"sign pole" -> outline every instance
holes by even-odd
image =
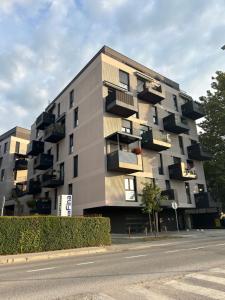
[[[1,211],[1,216],[5,215],[4,214],[5,198],[5,196],[3,196],[3,199]]]
[[[179,234],[179,226],[177,213],[177,209],[178,207],[177,202],[173,201],[172,204],[172,208],[174,209],[175,213],[176,223],[177,227],[177,231]]]
[[[175,209],[175,214],[176,218],[177,230],[179,234],[179,226],[178,222],[177,209]]]

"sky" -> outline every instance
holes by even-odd
[[[205,94],[210,87],[211,79],[216,70],[225,71],[225,52],[220,49],[225,43],[225,0],[212,1],[208,0],[0,0],[0,135],[15,126],[30,128],[36,118],[63,88],[104,44],[116,50],[179,83],[181,88],[196,99]]]

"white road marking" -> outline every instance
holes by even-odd
[[[172,299],[167,297],[167,296],[154,292],[143,287],[130,287],[126,289],[128,290],[127,291],[133,294],[140,295],[140,294],[144,296],[144,299],[153,300],[168,300]],[[137,298],[139,299],[143,299],[142,296],[141,298]]]
[[[31,273],[32,272],[36,272],[50,270],[57,268],[55,267],[47,267],[49,268],[35,269],[26,271],[26,272]]]
[[[192,285],[180,282],[180,281],[173,280],[168,282],[167,281],[166,285],[170,286],[178,290],[182,290],[181,291],[195,294],[203,296],[209,298],[218,300],[225,299],[225,292],[220,291],[215,289],[203,287],[202,286]]]
[[[225,245],[225,243],[221,243],[223,244],[214,244],[197,247],[189,248],[183,248],[174,250],[170,250],[164,252],[166,253],[174,253],[182,251],[196,250],[208,248],[210,247],[223,246]]]
[[[92,264],[94,264],[94,262],[85,262],[76,264],[78,266]]]
[[[148,255],[138,255],[134,256],[124,257],[127,259],[137,258],[142,257],[146,257]]]
[[[195,273],[193,274],[189,274],[184,277],[186,277],[196,279],[207,281],[220,284],[225,285],[225,278],[218,277],[214,276],[201,274]]]

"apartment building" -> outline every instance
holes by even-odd
[[[45,110],[36,120],[31,129],[31,141],[27,153],[30,158],[28,171],[29,183],[29,191],[37,201],[48,203],[48,213],[57,214],[57,200],[59,195],[66,194],[73,194],[73,215],[88,215],[99,214],[110,217],[113,232],[126,232],[129,227],[135,232],[143,231],[147,221],[146,216],[141,211],[140,205],[143,182],[152,181],[162,189],[162,193],[168,196],[168,200],[161,204],[163,209],[160,215],[160,230],[169,230],[175,228],[174,212],[171,207],[171,201],[177,201],[180,228],[191,228],[198,225],[201,219],[207,221],[218,213],[216,206],[210,199],[206,186],[202,161],[210,159],[210,155],[199,142],[195,121],[204,116],[203,108],[188,95],[180,90],[179,84],[138,63],[108,47],[104,46],[48,106]]]
[[[30,130],[23,128],[19,127],[15,127],[0,136],[0,207],[2,210],[3,198],[5,196],[5,204],[4,215],[10,215],[19,214],[23,213],[23,207],[18,204],[18,197],[23,196],[26,190],[27,174],[28,162],[26,153],[28,144],[30,139]]]

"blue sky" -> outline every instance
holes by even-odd
[[[0,134],[16,125],[29,128],[37,116],[58,93],[99,49],[105,44],[180,83],[181,88],[197,99],[209,89],[212,76],[216,70],[225,70],[225,52],[219,48],[225,43],[225,0],[214,1],[208,0],[88,0],[0,0]]]

